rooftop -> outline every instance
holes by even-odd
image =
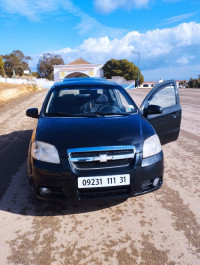
[[[86,64],[90,64],[90,63],[81,58],[78,59],[74,61],[69,63],[68,65],[78,65],[81,64],[79,65]]]

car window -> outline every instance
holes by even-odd
[[[45,112],[46,114],[55,113],[65,113],[78,115],[82,114],[91,113],[102,112],[110,114],[117,113],[131,113],[136,111],[136,107],[134,103],[129,97],[126,91],[119,89],[115,87],[88,86],[88,87],[81,86],[79,87],[71,87],[73,88],[68,87],[57,90],[52,91],[46,106]]]
[[[117,99],[119,105],[127,112],[133,111],[134,110],[134,106],[128,102],[124,96],[121,92],[122,91],[117,90],[113,91],[115,92]]]
[[[162,107],[163,108],[171,106],[176,104],[176,93],[174,85],[170,85],[168,86],[167,86],[162,89],[154,95],[153,96],[150,100],[149,103],[149,105],[158,105]]]

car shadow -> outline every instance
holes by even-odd
[[[31,130],[25,130],[23,131],[17,131],[10,134],[0,136],[0,186],[0,210],[9,212],[16,214],[30,216],[55,216],[77,214],[92,212],[98,211],[107,208],[123,203],[126,199],[120,198],[121,199],[85,200],[81,201],[77,200],[44,201],[38,200],[30,188],[27,176],[27,159],[28,147],[32,132]]]
[[[0,136],[0,199],[1,199],[8,188],[10,184],[13,174],[14,176],[19,169],[19,168],[23,163],[26,159],[27,155],[28,147],[30,140],[32,132],[32,130],[25,130],[23,131],[15,131],[9,134],[1,135]]]
[[[22,206],[20,210],[15,207],[14,213],[17,209],[17,213],[22,215],[43,216],[50,216],[71,215],[75,215],[85,213],[93,212],[112,207],[116,205],[123,203],[126,199],[121,198],[115,199],[111,198],[113,199],[91,200],[80,200],[82,201],[76,200],[54,201],[42,201],[38,200],[33,194],[29,196],[29,203],[22,208]]]

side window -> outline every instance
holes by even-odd
[[[152,97],[149,102],[149,105],[158,105],[162,107],[162,108],[169,107],[176,104],[176,94],[174,85],[171,85],[167,86],[162,89],[154,95]]]

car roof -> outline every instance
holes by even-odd
[[[69,85],[102,85],[114,85],[114,86],[118,85],[117,83],[110,81],[106,80],[108,79],[103,78],[85,77],[81,78],[72,78],[64,79],[63,82],[59,82],[54,84],[52,88],[53,89],[65,87]]]

